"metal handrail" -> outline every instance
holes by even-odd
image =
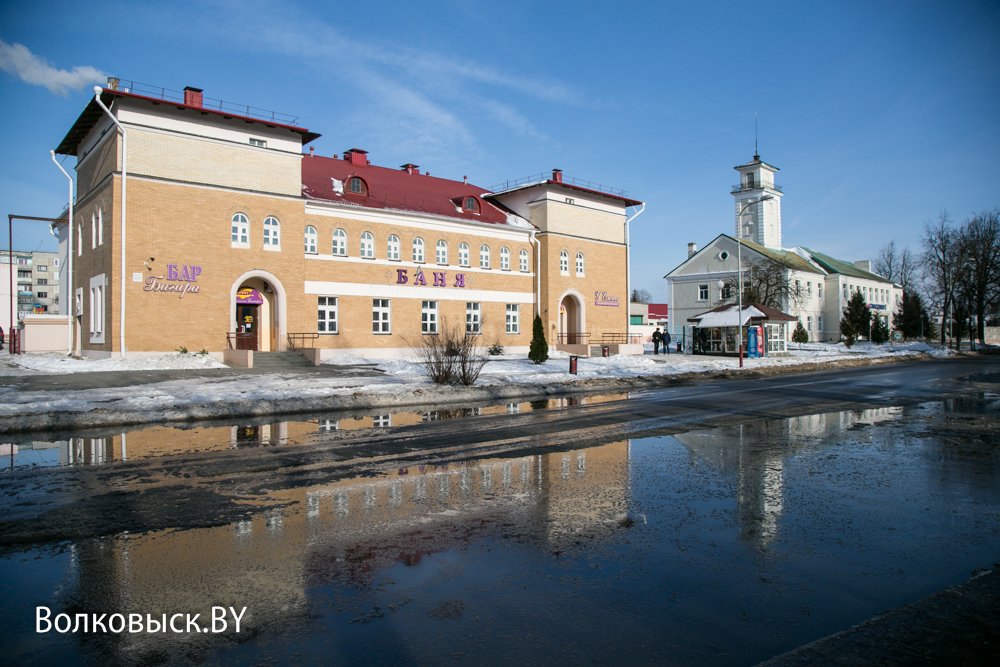
[[[731,187],[731,193],[735,193],[761,189],[771,189],[779,192],[783,192],[783,187],[772,183],[755,183],[751,184],[742,184]]]
[[[490,188],[490,192],[497,193],[535,183],[540,183],[553,180],[551,172],[541,172],[543,173],[505,181]],[[605,186],[601,184],[566,176],[563,176],[561,182],[579,187],[620,197],[626,197],[626,190]]]
[[[562,333],[557,335],[558,344],[587,344],[592,333],[584,332],[582,333]]]
[[[240,347],[240,341],[248,340],[254,337],[255,333],[241,332],[227,332],[227,344],[229,349],[243,350],[248,348],[244,346]],[[234,347],[234,342],[236,343],[236,347]]]
[[[612,332],[602,333],[602,343],[621,344],[629,343],[630,344],[638,343],[643,336],[642,334],[632,334]]]
[[[308,347],[311,348],[315,347],[314,343],[319,338],[319,334],[314,332],[309,333],[287,333],[288,348],[293,350],[296,349],[301,349],[306,347],[305,343],[308,341],[309,343]]]
[[[272,111],[210,98],[202,96],[202,108],[276,123],[284,125],[294,126],[298,124],[299,117]],[[162,100],[181,104],[185,104],[185,97],[183,92],[133,81],[118,79],[117,88],[111,89],[147,97],[154,97]]]

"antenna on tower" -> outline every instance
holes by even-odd
[[[755,110],[755,148],[754,161],[759,161],[760,157],[758,153],[757,128],[757,113]]]

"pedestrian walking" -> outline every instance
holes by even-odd
[[[662,335],[659,328],[657,328],[652,335],[652,340],[654,347],[654,355],[659,355],[659,346],[662,339]]]
[[[671,337],[668,330],[665,328],[662,336],[663,346],[666,355],[669,355],[670,353],[669,347],[671,343]]]
[[[1,352],[4,348],[5,338],[5,334],[4,330],[1,325],[0,327],[0,350]]]

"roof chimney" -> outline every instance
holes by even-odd
[[[314,150],[315,150],[313,146],[311,146],[309,147],[310,157],[313,157],[314,155]]]
[[[184,105],[201,108],[203,105],[203,90],[189,86],[184,88]]]
[[[688,256],[689,258],[695,254],[697,253],[697,244],[692,242],[687,244],[688,252]]]
[[[406,171],[409,174],[415,174],[419,175],[419,166],[411,163],[408,163],[400,166],[401,169]]]
[[[562,174],[562,169],[552,169],[552,180],[557,183],[563,183]]]
[[[349,161],[352,165],[361,166],[365,166],[369,163],[366,157],[367,151],[355,148],[344,151],[344,160]]]
[[[464,174],[463,179],[464,184],[468,184],[468,178],[466,174],[465,176]]]

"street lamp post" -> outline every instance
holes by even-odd
[[[738,302],[737,325],[739,344],[739,367],[743,368],[743,343],[742,320],[742,291],[743,287],[742,276],[741,249],[742,225],[742,216],[747,208],[760,202],[775,199],[770,195],[764,195],[759,199],[749,202],[742,207],[738,215],[737,243],[738,247]]]

